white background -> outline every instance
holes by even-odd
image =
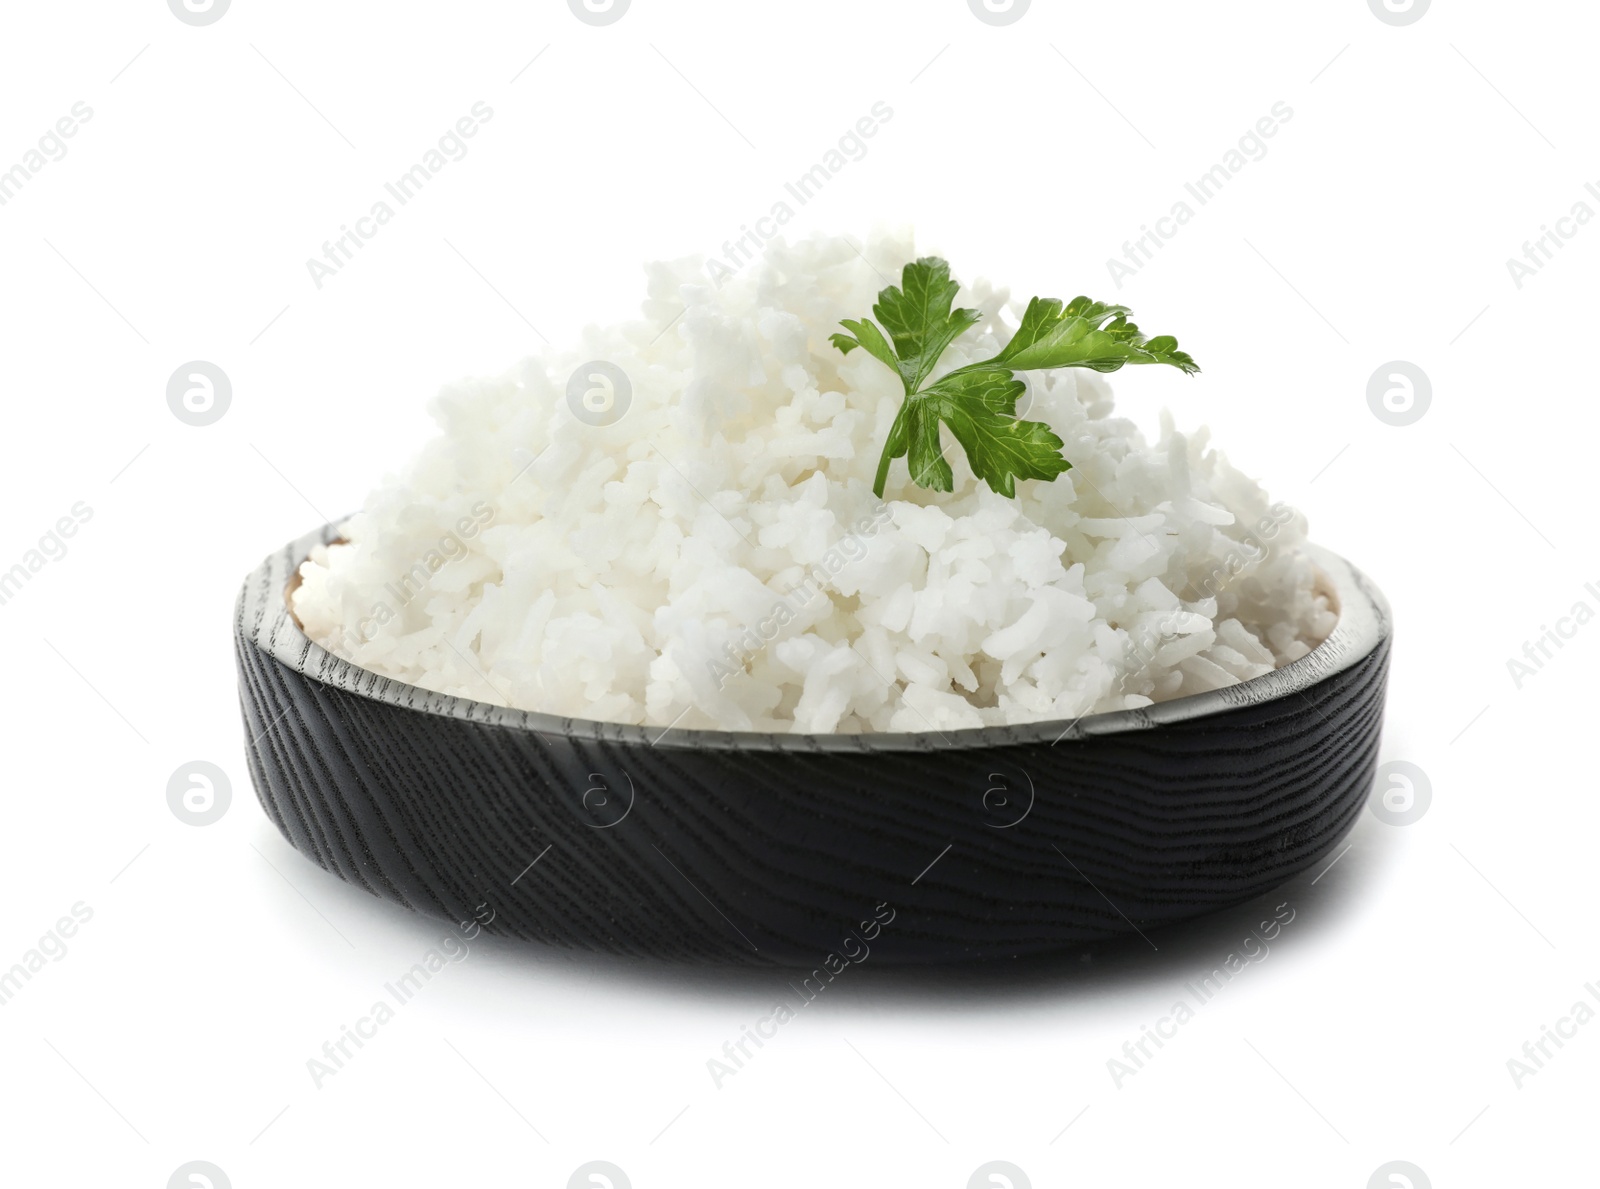
[[[983,1161],[1013,1161],[1035,1185],[1362,1185],[1386,1160],[1411,1160],[1439,1187],[1575,1183],[1595,1118],[1600,1022],[1585,1027],[1518,1089],[1505,1063],[1600,981],[1593,925],[1593,673],[1600,627],[1585,627],[1519,690],[1506,662],[1581,599],[1600,610],[1593,521],[1595,263],[1600,227],[1590,223],[1519,289],[1505,263],[1600,181],[1593,145],[1593,5],[1441,1],[1409,28],[1386,25],[1360,0],[1303,4],[1036,2],[1016,25],[988,27],[960,0],[769,5],[641,0],[614,26],[591,28],[554,0],[446,4],[237,0],[217,24],[193,29],[157,1],[6,5],[0,45],[0,170],[15,164],[80,100],[94,116],[0,212],[0,338],[5,366],[0,570],[82,500],[93,518],[0,612],[7,780],[0,867],[0,967],[18,960],[80,900],[94,916],[0,1011],[5,1184],[159,1186],[186,1160],[214,1161],[236,1186],[561,1185],[586,1160],[614,1161],[636,1186],[963,1185]],[[663,969],[480,940],[319,1090],[305,1064],[446,929],[344,885],[291,851],[254,803],[234,689],[230,613],[241,576],[286,539],[344,513],[431,431],[424,406],[438,385],[633,313],[646,259],[719,251],[881,99],[894,119],[788,228],[866,233],[876,221],[908,221],[956,267],[1032,292],[1120,299],[1199,358],[1201,377],[1116,376],[1120,399],[1148,427],[1163,403],[1200,424],[1386,590],[1399,621],[1383,757],[1417,763],[1432,781],[1432,808],[1404,829],[1364,814],[1336,865],[1270,896],[1298,914],[1276,944],[1119,1089],[1105,1064],[1246,936],[1262,904],[1081,959],[953,972],[854,969],[718,1090],[705,1062],[771,1006],[780,975]],[[304,264],[481,99],[494,120],[346,269],[317,289]],[[1268,147],[1121,289],[1105,265],[1280,100],[1295,113]],[[167,410],[166,379],[192,358],[222,366],[235,392],[222,421],[194,429]],[[195,829],[167,809],[167,777],[198,758],[231,776],[234,803],[217,824]],[[1433,405],[1413,426],[1385,425],[1367,406],[1368,377],[1398,358],[1432,378]]]

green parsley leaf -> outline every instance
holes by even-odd
[[[1016,479],[1051,480],[1071,467],[1061,453],[1063,443],[1044,423],[1018,420],[1015,403],[1027,388],[1014,371],[1080,366],[1108,373],[1128,364],[1164,363],[1191,374],[1200,370],[1170,335],[1147,340],[1128,319],[1129,309],[1079,297],[1066,304],[1052,298],[1032,298],[1016,333],[995,358],[956,369],[924,387],[923,383],[950,344],[981,317],[976,310],[952,308],[959,287],[944,260],[928,256],[904,267],[900,286],[882,289],[873,310],[883,328],[869,319],[841,321],[850,334],[834,333],[829,339],[844,355],[859,346],[899,374],[906,394],[884,445],[873,491],[882,499],[891,460],[907,456],[912,480],[921,487],[947,492],[953,490],[953,471],[941,447],[941,425],[946,426],[964,450],[974,474],[1003,496],[1014,497]]]
[[[1016,334],[993,361],[1021,370],[1082,366],[1103,372],[1115,371],[1126,363],[1140,364],[1165,363],[1192,375],[1199,370],[1190,356],[1176,349],[1178,340],[1168,335],[1146,340],[1127,318],[1131,311],[1122,306],[1108,305],[1080,296],[1065,305],[1057,298],[1032,298]]]
[[[888,342],[879,326],[866,319],[841,321],[853,336],[836,333],[829,340],[845,354],[860,345],[900,374],[907,395],[913,395],[951,342],[980,318],[976,310],[951,308],[960,284],[950,278],[948,262],[936,257],[926,257],[904,266],[900,288],[892,285],[882,290],[872,310],[888,333]]]
[[[1002,496],[1015,497],[1015,478],[1052,481],[1072,465],[1060,454],[1064,443],[1045,423],[1020,420],[1016,414],[1016,401],[1026,390],[1026,384],[1005,367],[980,367],[953,372],[932,384],[909,403],[929,403],[935,416],[946,424],[964,450],[974,474]],[[923,482],[914,453],[911,461],[912,473],[919,485],[951,491],[947,463],[944,486]]]
[[[855,347],[861,347],[892,369],[898,372],[899,362],[892,347],[875,324],[867,319],[856,320],[844,319],[840,324],[854,332],[854,336],[835,332],[829,340],[845,354]]]
[[[940,423],[946,425],[964,450],[974,473],[1002,496],[1015,497],[1015,478],[1051,480],[1071,466],[1061,454],[1063,443],[1044,423],[1018,420],[1015,405],[1027,386],[1008,369],[993,366],[952,372],[911,397],[902,406],[885,449],[885,460],[907,456],[912,478],[920,487],[947,492],[953,490],[953,473],[941,447]]]
[[[947,262],[937,257],[925,257],[903,268],[901,288],[890,286],[881,291],[874,312],[890,336],[908,394],[914,393],[953,340],[979,320],[980,314],[974,309],[951,309],[960,284],[951,278]]]

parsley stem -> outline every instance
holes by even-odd
[[[905,442],[907,431],[906,421],[909,415],[913,395],[908,395],[898,410],[882,451],[874,483],[874,494],[878,499],[883,499],[888,472],[893,459],[907,453],[907,447]]]
[[[880,459],[874,483],[874,494],[879,500],[883,498],[888,473],[892,459],[891,450],[893,445],[892,440],[885,443]]]

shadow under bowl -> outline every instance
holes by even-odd
[[[691,962],[779,964],[821,970],[871,956],[874,964],[947,963],[1044,953],[1154,929],[1251,900],[1320,861],[1352,826],[1369,792],[1378,751],[1391,636],[1390,609],[1370,580],[1331,552],[1312,550],[1340,613],[1334,633],[1305,658],[1233,687],[1133,710],[1017,726],[906,734],[758,734],[632,726],[524,712],[426,690],[355,667],[307,639],[288,610],[286,593],[312,547],[337,538],[329,525],[272,554],[246,581],[236,608],[235,638],[249,765],[262,807],[293,847],[340,878],[420,913],[510,937],[587,950]]]

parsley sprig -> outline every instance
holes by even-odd
[[[885,442],[874,484],[875,494],[882,499],[891,460],[907,456],[912,480],[921,487],[947,492],[953,490],[953,473],[941,445],[941,422],[962,446],[974,473],[1002,496],[1014,498],[1016,479],[1052,480],[1072,465],[1060,454],[1064,443],[1043,423],[1018,419],[1015,402],[1027,389],[1015,372],[1075,366],[1111,373],[1126,364],[1168,364],[1190,375],[1200,370],[1170,335],[1146,339],[1129,319],[1129,309],[1078,297],[1065,304],[1054,298],[1032,298],[1013,337],[994,358],[957,368],[924,385],[945,349],[981,318],[976,310],[952,307],[959,287],[942,258],[927,256],[905,266],[900,285],[883,288],[873,309],[878,322],[866,318],[841,320],[848,333],[834,333],[829,340],[844,354],[860,346],[900,376],[906,395]]]

